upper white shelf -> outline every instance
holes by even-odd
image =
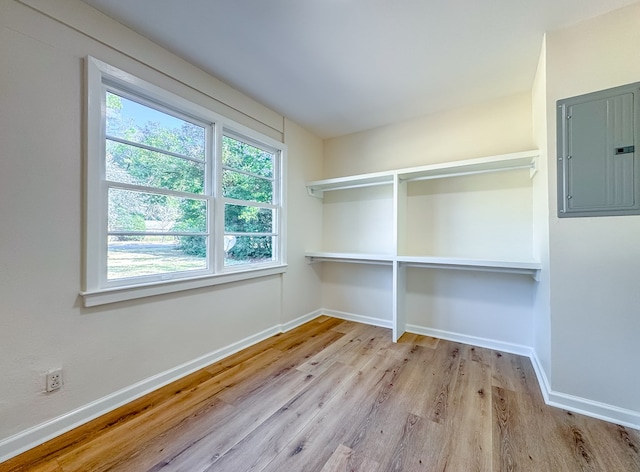
[[[522,169],[529,169],[532,177],[536,172],[536,160],[539,155],[539,150],[528,151],[443,163],[395,170],[314,181],[307,184],[308,193],[312,196],[322,198],[325,191],[337,190],[372,186],[392,184],[396,176],[403,181],[411,181],[454,177],[466,175]]]
[[[325,191],[339,190],[346,189],[393,184],[394,178],[394,171],[382,172],[356,175],[352,176],[328,179],[310,182],[306,185],[309,195],[322,198]]]

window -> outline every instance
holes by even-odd
[[[87,128],[86,223],[85,306],[93,305],[282,272],[285,265],[284,255],[283,164],[285,149],[284,145],[227,119],[209,110],[92,58],[87,59]]]
[[[222,145],[222,192],[225,204],[224,214],[225,218],[225,266],[231,266],[277,261],[277,245],[273,243],[277,236],[277,209],[276,160],[273,152],[248,143],[239,138],[224,135]]]

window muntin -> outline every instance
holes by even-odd
[[[90,305],[132,298],[149,293],[149,284],[177,282],[164,292],[205,285],[203,277],[220,276],[221,282],[255,277],[249,270],[267,275],[285,264],[282,231],[282,175],[283,145],[197,105],[94,59],[88,58],[87,144],[87,184],[85,303],[90,296]],[[117,296],[99,295],[104,289]],[[112,291],[121,286],[126,292]],[[152,293],[164,293],[154,289]]]
[[[106,112],[105,117],[107,138],[114,138],[153,147],[163,151],[203,161],[205,157],[205,148],[206,144],[205,127],[191,122],[155,108],[138,100],[127,98],[127,93],[119,93],[107,89],[105,99]]]
[[[222,163],[227,168],[248,173],[267,178],[273,178],[274,174],[274,155],[273,151],[269,151],[258,147],[238,139],[228,136],[223,136],[222,144],[223,148]]]
[[[179,157],[115,141],[107,138],[106,145],[106,178],[111,181],[125,183],[137,184],[145,186],[200,194],[204,194],[205,170],[205,162],[195,162]]]

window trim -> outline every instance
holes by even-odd
[[[86,307],[238,281],[283,273],[286,269],[286,145],[175,94],[92,57],[88,55],[86,59],[85,154],[84,195],[85,199],[83,234],[84,247],[83,286],[80,293]],[[107,248],[106,243],[107,225],[105,199],[107,188],[104,153],[105,133],[105,116],[102,97],[104,90],[108,85],[164,107],[199,122],[210,124],[208,135],[212,142],[208,147],[205,160],[205,196],[209,202],[209,238],[212,243],[208,269],[194,271],[193,275],[173,273],[156,277],[161,280],[145,280],[133,284],[129,278],[123,282],[106,280]],[[277,209],[274,249],[274,260],[268,262],[225,267],[223,254],[216,241],[222,241],[224,236],[224,208],[226,200],[222,195],[222,135],[247,142],[274,153],[274,205]]]

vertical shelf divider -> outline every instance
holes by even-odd
[[[393,292],[392,296],[393,312],[392,320],[393,330],[393,342],[396,342],[406,330],[406,311],[405,307],[406,281],[406,267],[398,261],[398,256],[402,253],[405,248],[406,240],[406,221],[407,183],[400,179],[399,175],[395,173],[393,185],[393,211],[394,215],[393,222],[393,251],[394,256],[393,271]]]

